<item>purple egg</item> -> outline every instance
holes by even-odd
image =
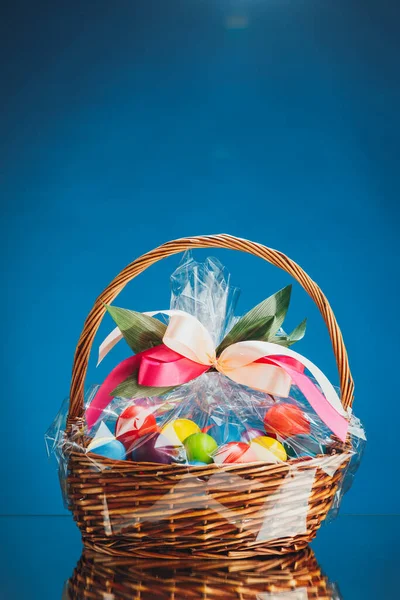
[[[249,443],[254,439],[261,436],[265,436],[266,434],[264,430],[254,428],[250,428],[242,432],[241,437],[241,441],[248,443]]]
[[[165,436],[156,433],[137,439],[137,446],[131,451],[131,459],[136,462],[152,462],[156,463],[167,464],[180,461],[179,456],[179,448],[170,445],[170,441]]]
[[[148,398],[137,398],[139,399],[135,399],[134,404],[137,406],[148,407],[150,404],[148,400]]]

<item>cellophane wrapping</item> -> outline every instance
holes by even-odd
[[[260,503],[263,519],[257,519],[254,532],[258,541],[297,535],[306,530],[309,501],[315,479],[321,471],[330,478],[340,479],[328,517],[336,516],[344,494],[350,488],[365,446],[366,438],[362,423],[352,414],[346,446],[338,440],[321,420],[298,388],[292,386],[289,398],[274,397],[236,383],[219,372],[210,371],[163,396],[132,400],[118,397],[114,398],[91,430],[81,423],[72,425],[67,432],[66,423],[69,403],[66,399],[45,437],[49,455],[55,456],[65,503],[68,507],[68,460],[71,452],[85,453],[92,463],[94,472],[112,469],[115,460],[133,461],[140,472],[141,462],[186,467],[196,483],[181,490],[186,496],[185,510],[201,511],[203,505],[213,503],[216,511],[232,522],[235,518],[216,498],[215,490],[228,487],[230,494],[242,495],[251,488],[255,490],[258,482],[236,476],[231,477],[228,470],[214,468],[238,463],[244,465],[260,460],[278,466],[285,463],[290,466],[287,477],[264,506]],[[190,253],[186,253],[181,263],[171,277],[171,309],[182,310],[195,316],[210,331],[216,346],[237,321],[235,314],[240,291],[230,283],[230,275],[216,258],[208,258],[202,263],[196,262]],[[115,454],[116,427],[122,413],[130,406],[136,406],[155,418],[157,429],[133,439],[125,435],[123,453]],[[284,404],[297,407],[308,424],[307,435],[282,437],[281,430],[265,429],[265,416],[271,408]],[[156,498],[153,511],[143,514],[109,516],[105,533],[119,534],[141,519],[160,520],[166,518],[165,507],[160,511]],[[204,433],[213,440],[197,461],[189,444],[177,434],[174,424],[178,420],[185,426],[189,420],[189,434]],[[252,441],[258,436],[268,436],[285,449],[285,454],[273,447],[263,449],[261,457],[253,452],[241,453],[242,443],[252,449]],[[280,519],[280,497],[298,494],[296,519]],[[97,384],[86,389],[85,406],[89,406],[99,388]],[[107,508],[107,498],[102,498],[105,512]],[[129,418],[124,427],[129,430]],[[277,335],[286,335],[281,329]]]

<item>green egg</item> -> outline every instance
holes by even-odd
[[[185,439],[184,444],[186,451],[188,461],[199,461],[208,464],[213,462],[213,458],[212,456],[218,446],[217,442],[209,435],[205,433],[194,433]]]

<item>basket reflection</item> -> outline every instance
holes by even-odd
[[[323,573],[311,549],[307,548],[300,552],[280,557],[273,557],[260,560],[209,560],[187,559],[182,560],[117,558],[86,551],[82,555],[71,578],[66,585],[65,598],[69,600],[154,600],[162,599],[175,600],[193,599],[212,600],[305,600],[311,599],[330,600],[340,600],[340,595],[335,584],[330,583]]]

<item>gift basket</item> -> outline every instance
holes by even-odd
[[[75,354],[69,402],[65,402],[46,436],[48,449],[56,455],[64,498],[80,528],[85,548],[117,556],[178,558],[189,553],[210,560],[223,554],[231,559],[291,553],[307,546],[328,514],[335,514],[359,464],[365,441],[363,426],[352,413],[353,383],[342,335],[329,304],[319,288],[298,265],[283,254],[256,243],[226,235],[185,238],[167,243],[129,264],[100,295],[86,321]],[[171,308],[144,313],[111,305],[125,285],[149,266],[164,257],[196,248],[229,248],[251,253],[289,272],[316,302],[328,328],[340,376],[339,392],[315,364],[291,348],[304,337],[306,325],[305,320],[288,335],[283,328],[291,293],[290,285],[264,299],[242,317],[235,316],[239,292],[232,284],[225,268],[214,258],[198,264],[188,251],[171,279]],[[129,357],[114,367],[102,384],[83,390],[90,352],[100,321],[107,311],[116,326],[99,347],[99,363],[123,339],[130,346]]]
[[[340,595],[336,585],[330,582],[323,573],[311,549],[308,548],[297,553],[260,560],[231,561],[224,559],[206,561],[184,559],[180,561],[154,560],[113,557],[89,551],[84,552],[72,576],[65,586],[64,600],[175,600],[189,598],[207,600],[340,600]]]

